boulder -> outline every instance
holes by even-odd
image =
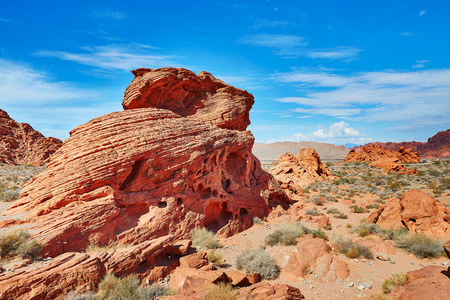
[[[393,290],[389,295],[395,297],[399,300],[410,300],[433,299],[448,299],[450,294],[450,270],[438,266],[430,265],[418,270],[407,272],[410,278],[404,286],[400,286]]]
[[[181,267],[176,269],[170,276],[169,284],[169,288],[180,292],[185,291],[190,291],[192,290],[196,292],[212,287],[217,283],[222,282],[230,282],[230,278],[222,271],[216,270],[205,271],[192,268],[187,268]]]
[[[444,250],[448,258],[450,259],[450,240],[447,240],[444,244]]]
[[[391,172],[398,172],[407,173],[407,170],[403,165],[399,159],[395,158],[390,158],[392,159],[382,159],[374,161],[369,164],[369,166],[373,167],[377,167],[385,170]]]
[[[406,192],[398,199],[395,198],[390,200],[384,205],[377,210],[371,213],[367,219],[367,222],[378,224],[381,228],[388,229],[392,227],[396,229],[400,228],[404,225],[412,232],[428,234],[438,238],[450,238],[450,223],[445,220],[446,215],[445,211],[444,204],[436,202],[434,198],[419,190],[412,189]]]
[[[281,271],[280,276],[292,281],[297,281],[305,277],[310,271],[319,276],[320,279],[326,281],[335,281],[338,279],[342,280],[349,276],[350,271],[347,264],[331,254],[332,249],[323,239],[306,236],[304,238],[300,239],[295,252],[288,252],[288,259],[285,266]]]
[[[36,166],[41,166],[45,164],[49,161],[51,155],[61,147],[62,141],[53,137],[45,138],[42,134],[35,130],[28,123],[19,123],[15,121],[4,111],[0,109],[0,163],[15,165],[28,164]]]
[[[180,240],[171,245],[167,248],[167,252],[170,254],[179,256],[186,255],[188,252],[192,244],[192,241],[190,240]]]
[[[24,186],[21,196],[7,211],[9,215],[26,213],[26,219],[33,221],[34,237],[44,245],[42,255],[52,257],[68,251],[82,251],[88,244],[107,245],[110,241],[137,244],[170,234],[173,238],[172,242],[187,238],[194,227],[206,227],[225,237],[250,227],[254,216],[263,217],[279,204],[286,207],[290,200],[271,175],[262,170],[260,163],[250,152],[255,138],[245,129],[249,123],[249,111],[254,101],[251,94],[226,84],[204,71],[197,75],[185,69],[163,68],[154,70],[144,69],[134,70],[135,78],[126,91],[123,104],[126,110],[103,115],[73,129],[70,137],[52,157],[45,171],[40,174]]]
[[[179,259],[180,265],[180,267],[190,268],[194,268],[198,269],[204,266],[208,265],[207,255],[207,251],[200,251],[202,252],[195,253],[185,256],[184,256]]]
[[[292,199],[299,200],[303,193],[302,186],[306,185],[317,180],[322,180],[332,175],[327,166],[322,163],[318,154],[313,148],[301,148],[296,158],[292,153],[286,153],[281,156],[280,157],[279,163],[269,170],[269,173],[273,174],[276,179],[280,182],[281,186]]]
[[[294,300],[305,299],[298,288],[289,285],[277,283],[272,285],[265,281],[243,288],[239,289],[239,299],[266,300],[276,300],[280,299],[287,300]]]

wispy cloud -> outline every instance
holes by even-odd
[[[12,18],[6,18],[0,17],[0,22],[9,23],[13,23],[13,24],[17,23],[17,20]]]
[[[282,141],[293,141],[297,142],[302,141],[315,141],[322,142],[324,141],[343,144],[342,143],[366,141],[369,138],[365,138],[364,135],[357,130],[349,126],[349,124],[343,121],[335,123],[328,127],[321,126],[315,131],[311,133],[307,134],[298,133],[291,136],[286,137],[282,137],[278,139],[273,139],[266,142],[270,143]]]
[[[424,68],[426,63],[431,62],[428,60],[419,60],[415,62],[417,63],[413,65],[412,68]]]
[[[427,10],[422,10],[421,12],[420,10],[419,17],[420,17],[426,14]]]
[[[100,46],[94,46],[82,47],[80,52],[78,53],[50,50],[41,50],[33,53],[38,56],[53,57],[68,61],[72,61],[80,64],[107,70],[118,70],[129,71],[136,68],[143,67],[149,67],[153,68],[172,64],[169,60],[169,56],[151,54],[156,48],[151,46],[140,44],[110,44],[112,45]]]
[[[35,129],[40,131],[45,135],[51,135],[63,139],[68,137],[68,132],[76,126],[102,114],[121,109],[121,102],[123,91],[106,88],[90,89],[82,88],[67,82],[52,81],[48,73],[41,72],[29,66],[5,59],[0,59],[0,82],[1,108],[7,111],[16,121],[30,123]]]
[[[302,90],[299,96],[286,97],[275,99],[281,102],[295,103],[302,106],[293,110],[297,112],[325,115],[347,119],[368,122],[382,121],[397,122],[406,122],[411,126],[435,126],[439,124],[445,127],[450,125],[450,74],[450,69],[436,69],[410,72],[385,71],[381,72],[366,72],[347,75],[340,75],[331,72],[303,70],[298,70],[288,73],[275,74],[271,79],[300,86]]]
[[[286,26],[290,24],[289,22],[285,21],[272,21],[265,19],[261,20],[259,20],[255,21],[253,25],[251,27],[256,30],[260,29],[261,28],[271,27]]]
[[[295,35],[265,34],[259,34],[253,35],[244,36],[236,42],[258,47],[265,47],[274,49],[274,54],[288,58],[296,58],[301,56],[316,59],[324,59],[350,61],[356,59],[361,51],[359,48],[352,46],[338,46],[333,48],[313,49],[308,48],[308,43],[304,37]]]
[[[400,32],[400,36],[401,35],[405,37],[409,37],[415,35],[413,33],[409,32]]]
[[[106,8],[95,8],[90,11],[91,16],[98,18],[108,19],[119,20],[124,19],[128,17],[127,13],[123,11],[114,10]]]

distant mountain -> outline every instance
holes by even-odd
[[[252,151],[255,156],[262,162],[267,162],[278,161],[279,157],[286,152],[290,152],[296,156],[301,148],[312,148],[316,150],[320,157],[322,161],[337,160],[343,160],[347,154],[348,154],[349,150],[343,146],[338,146],[331,144],[326,143],[310,142],[278,142],[270,144],[255,143]]]
[[[450,157],[450,129],[439,132],[435,135],[433,137],[429,138],[427,142],[409,142],[391,143],[393,142],[382,143],[378,142],[367,144],[365,145],[376,145],[389,150],[396,151],[401,147],[410,148],[414,151],[418,152],[421,157],[430,158]],[[359,150],[364,146],[357,146],[352,149]]]
[[[0,109],[0,163],[15,165],[24,164],[31,164],[35,166],[40,166],[46,164],[53,153],[62,146],[62,141],[52,137],[46,138],[39,132],[35,130],[27,123],[19,123],[10,118],[10,116],[4,111]]]
[[[348,143],[344,145],[347,149],[349,149],[359,146],[358,144]]]

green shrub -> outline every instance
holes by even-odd
[[[237,256],[235,264],[238,270],[244,269],[246,271],[250,273],[260,273],[263,279],[272,279],[277,277],[279,272],[279,268],[276,264],[274,259],[269,253],[262,249],[251,249]]]
[[[137,278],[131,275],[128,276],[119,281],[115,288],[113,293],[110,297],[110,299],[116,300],[129,299],[127,300],[141,299],[138,294],[138,290],[140,286],[140,280]]]
[[[380,206],[380,204],[376,203],[368,205],[367,204],[366,209],[378,209]]]
[[[204,249],[210,249],[219,248],[220,244],[218,239],[216,235],[212,232],[204,228],[200,228],[202,229],[194,229],[191,235],[192,241],[194,245],[195,246]]]
[[[104,276],[99,285],[98,288],[100,294],[103,299],[108,299],[113,295],[114,291],[120,280],[121,279],[117,278],[114,274],[108,274]]]
[[[329,239],[327,235],[323,230],[319,229],[313,229],[315,230],[311,230],[310,234],[312,234],[314,238],[320,238],[325,240],[328,241]]]
[[[367,236],[371,234],[377,233],[380,229],[378,225],[371,223],[361,222],[358,226],[354,227],[352,227],[351,232],[354,233],[358,234],[359,236],[363,237]]]
[[[340,213],[339,209],[335,207],[329,207],[326,209],[326,213],[329,214],[336,214]]]
[[[155,284],[154,284],[150,286],[140,286],[137,291],[138,295],[139,295],[140,299],[148,299],[153,300],[160,296],[164,296],[169,294],[169,288],[161,285]]]
[[[342,213],[340,213],[333,215],[335,218],[342,219],[348,219],[348,216],[347,215]]]
[[[315,205],[322,206],[324,203],[323,197],[320,197],[316,195],[312,197],[310,197],[312,198],[308,201],[314,203]]]
[[[311,215],[314,216],[318,215],[318,211],[316,209],[312,208],[307,210],[306,210],[305,214],[307,215]]]
[[[402,227],[399,229],[392,229],[394,228],[386,229],[380,229],[379,231],[379,235],[382,239],[387,240],[395,240],[399,238],[399,237],[408,233],[408,229],[406,227]]]
[[[29,241],[30,235],[27,231],[21,230],[10,232],[10,233],[0,238],[0,257],[14,256],[19,255],[23,257],[28,257],[32,259],[36,259],[43,247],[37,242],[35,240]]]
[[[334,241],[336,244],[340,246],[340,252],[351,258],[356,258],[354,257],[362,256],[368,259],[373,259],[373,254],[368,247],[365,246],[358,243],[353,242],[352,238],[348,238],[341,236],[337,236]]]
[[[403,286],[406,284],[409,279],[409,275],[402,273],[397,273],[392,275],[387,279],[383,282],[382,287],[383,292],[386,294],[390,293],[394,289],[399,286]]]
[[[212,250],[208,252],[207,257],[208,262],[213,263],[215,267],[222,267],[224,264],[224,260],[223,256],[219,252]]]
[[[202,299],[207,300],[237,300],[239,295],[237,290],[234,289],[231,285],[231,284],[224,283],[220,283],[215,286],[207,290]]]
[[[352,211],[352,212],[357,213],[365,213],[366,211],[366,209],[362,207],[360,207],[356,205],[351,205],[350,207]]]
[[[4,190],[0,191],[0,201],[13,201],[17,199],[18,199],[20,194],[18,190],[14,189],[15,190],[7,189],[9,190]]]
[[[296,239],[306,234],[303,227],[296,224],[290,224],[283,224],[276,230],[265,238],[265,244],[271,246],[275,245],[280,244],[287,246],[292,245],[296,245],[297,243]]]
[[[416,234],[408,234],[400,236],[399,238],[394,241],[397,247],[407,250],[407,251],[415,254],[415,255],[420,258],[435,257],[444,256],[443,244],[444,243],[430,236],[423,234]]]
[[[253,217],[253,224],[262,224],[262,220],[258,217],[254,216],[256,217]]]

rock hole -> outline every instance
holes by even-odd
[[[162,201],[158,203],[158,206],[159,208],[163,208],[167,207],[167,202],[163,201]]]
[[[231,183],[229,179],[228,179],[224,181],[222,181],[222,186],[224,190],[224,191],[228,191],[227,190],[230,184]]]
[[[248,211],[244,208],[240,208],[239,215],[242,217],[248,215]]]
[[[177,206],[181,206],[183,203],[182,199],[181,198],[177,198]]]
[[[120,186],[119,189],[121,191],[125,190],[128,186],[136,177],[141,166],[143,162],[142,160],[138,161],[137,161],[133,164],[132,169],[130,173]]]

